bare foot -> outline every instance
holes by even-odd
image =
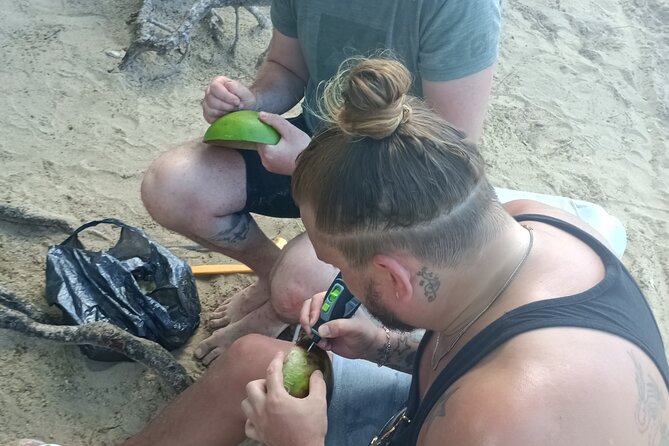
[[[252,312],[268,302],[270,294],[270,288],[267,280],[259,279],[258,281],[225,300],[220,306],[210,314],[208,325],[210,329],[215,330],[239,321]]]
[[[271,304],[268,300],[266,303],[248,314],[238,321],[232,323],[224,328],[220,328],[215,331],[198,345],[194,353],[195,357],[201,360],[204,365],[208,365],[219,356],[237,339],[251,333],[255,333],[276,337],[289,325],[279,320]]]

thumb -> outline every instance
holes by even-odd
[[[263,122],[275,128],[281,135],[283,137],[294,127],[288,120],[277,114],[270,113],[266,112],[259,112],[259,119]]]
[[[320,326],[318,330],[320,336],[324,338],[337,338],[345,335],[351,332],[351,327],[356,325],[349,319],[337,319],[326,323]]]
[[[323,374],[320,370],[315,370],[310,377],[309,392],[309,396],[316,395],[325,395],[326,391],[326,383]]]

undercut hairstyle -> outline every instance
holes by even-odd
[[[293,196],[300,205],[309,205],[315,213],[315,225],[330,245],[341,251],[351,265],[362,266],[378,253],[407,252],[436,266],[454,266],[470,259],[499,232],[503,213],[494,191],[484,175],[484,162],[476,147],[465,139],[465,135],[444,120],[421,100],[408,95],[412,79],[407,69],[397,61],[386,59],[357,59],[354,63],[348,62],[324,89],[322,116],[327,126],[314,137],[306,150],[300,155],[292,180]]]

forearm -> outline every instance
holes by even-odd
[[[265,111],[278,114],[282,114],[289,110],[299,102],[303,98],[306,80],[286,67],[275,61],[267,59],[263,64],[254,83],[250,88],[256,97],[256,102],[255,109],[261,111]]]
[[[376,348],[370,350],[370,355],[369,360],[396,370],[408,373],[412,372],[418,346],[424,333],[424,330],[415,330],[412,332],[405,332],[389,331],[390,338],[387,336],[385,331],[381,331],[376,344]]]

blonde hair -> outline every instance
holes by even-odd
[[[408,120],[412,110],[408,93],[412,80],[408,70],[398,70],[396,61],[385,59],[348,59],[343,63],[338,72],[325,86],[320,112],[320,118],[329,125],[339,126],[343,132],[351,136],[361,136],[380,139],[390,136],[400,124]]]
[[[313,138],[308,148],[300,155],[292,181],[294,198],[301,205],[311,205],[315,213],[317,229],[327,235],[327,240],[344,254],[349,262],[356,265],[364,264],[375,254],[392,251],[406,251],[438,265],[457,264],[497,234],[501,209],[494,192],[484,175],[484,162],[475,146],[466,141],[464,134],[447,123],[421,100],[408,94],[412,79],[407,69],[396,60],[363,58],[344,66],[325,88],[321,117],[328,126]]]

